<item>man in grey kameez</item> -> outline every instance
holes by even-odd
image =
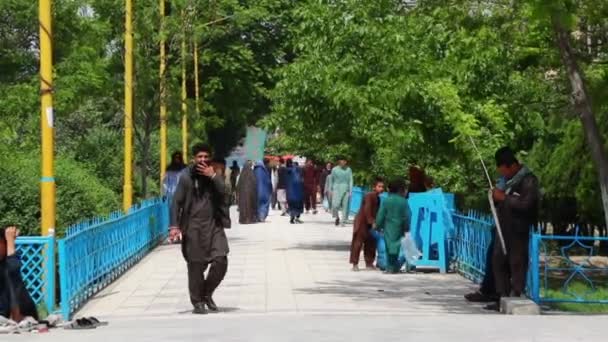
[[[224,228],[230,228],[230,222],[227,199],[223,177],[216,175],[211,163],[211,150],[207,145],[199,144],[194,146],[192,152],[196,161],[181,175],[171,208],[171,224],[170,237],[173,238],[182,233],[182,253],[187,263],[189,290],[190,298],[196,314],[204,314],[208,311],[217,312],[218,308],[212,298],[213,293],[225,276],[227,269],[227,257],[229,250],[228,244]],[[206,279],[204,274],[209,266],[209,270]]]

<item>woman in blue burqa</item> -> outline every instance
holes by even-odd
[[[292,160],[287,160],[286,167],[287,165],[287,186],[286,193],[287,191],[288,210],[290,217],[290,224],[299,223],[303,223],[300,219],[300,215],[302,214],[304,207],[303,201],[304,197],[304,186],[302,174],[300,169],[294,165]]]
[[[257,209],[258,217],[259,222],[264,222],[267,217],[269,212],[270,204],[272,193],[272,188],[271,175],[268,167],[269,161],[266,157],[263,162],[258,162],[254,169],[257,185],[257,197],[258,205]]]

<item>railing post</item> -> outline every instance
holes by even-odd
[[[533,232],[530,244],[530,275],[531,281],[529,285],[530,287],[530,294],[531,298],[534,302],[539,303],[540,299],[539,289],[540,283],[539,273],[540,263],[539,257],[540,251],[539,247],[541,235],[537,232]]]
[[[65,240],[63,239],[58,241],[58,255],[59,269],[60,297],[61,295],[60,305],[61,313],[64,320],[70,320],[70,299],[68,293],[68,287],[67,260],[65,252]]]
[[[46,302],[48,313],[50,314],[54,311],[55,307],[56,297],[55,299],[56,280],[55,276],[56,272],[55,244],[55,236],[48,236],[46,244],[47,245],[46,252],[47,250],[46,267],[47,291],[45,300]]]

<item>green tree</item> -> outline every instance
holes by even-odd
[[[608,227],[608,156],[606,152],[605,139],[602,134],[595,115],[596,108],[594,108],[591,91],[578,55],[578,48],[572,41],[573,30],[579,29],[579,33],[591,26],[603,25],[603,30],[605,34],[606,16],[608,12],[608,5],[604,2],[598,3],[587,1],[564,0],[552,1],[536,0],[531,3],[535,6],[537,17],[541,20],[545,20],[555,35],[555,44],[562,61],[564,72],[570,84],[573,107],[574,112],[579,116],[583,131],[591,157],[597,171],[606,226]],[[583,48],[588,48],[592,39],[587,32],[588,41],[583,44]]]
[[[368,179],[373,174],[392,176],[404,175],[409,164],[418,164],[441,176],[443,186],[453,191],[466,192],[474,191],[477,198],[484,183],[469,142],[468,136],[476,137],[487,157],[499,146],[517,136],[534,136],[534,131],[544,126],[540,111],[530,111],[530,106],[514,100],[529,97],[539,98],[535,87],[519,88],[522,83],[539,83],[526,68],[518,70],[519,54],[503,41],[512,42],[518,38],[513,32],[514,23],[508,21],[517,15],[514,11],[497,8],[488,14],[474,2],[440,7],[439,2],[426,1],[413,8],[403,7],[399,1],[384,0],[372,2],[346,1],[337,3],[329,1],[304,1],[296,11],[296,21],[291,37],[296,42],[296,60],[281,70],[281,78],[273,94],[273,114],[263,121],[269,128],[278,128],[287,136],[292,148],[303,151],[339,151],[350,155],[359,170],[366,170],[360,176]],[[530,148],[531,142],[523,142],[518,148]]]

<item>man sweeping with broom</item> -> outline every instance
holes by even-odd
[[[499,243],[495,243],[492,259],[496,291],[499,297],[518,297],[524,293],[528,268],[529,255],[528,250],[530,229],[537,223],[539,206],[539,186],[537,177],[524,165],[520,164],[512,150],[506,146],[498,150],[495,155],[497,169],[505,181],[505,183],[492,190],[492,197],[496,205],[496,211],[502,232],[505,247],[504,251]],[[500,298],[498,298],[498,302],[490,304],[486,308],[490,310],[500,310]]]

